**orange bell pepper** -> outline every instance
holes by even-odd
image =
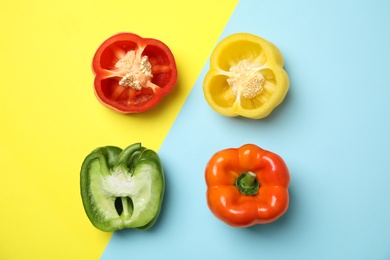
[[[265,150],[253,144],[246,144],[239,148],[231,148],[220,151],[213,155],[206,167],[205,174],[205,178],[207,186],[207,203],[211,211],[216,217],[230,226],[242,228],[258,224],[265,224],[274,221],[284,214],[288,210],[289,198],[288,188],[290,180],[289,170],[281,157],[274,153]]]

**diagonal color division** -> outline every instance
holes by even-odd
[[[0,184],[1,215],[0,220],[0,259],[99,259],[113,234],[96,230],[89,221],[82,206],[79,184],[79,173],[83,159],[96,147],[114,145],[124,148],[132,143],[141,142],[145,146],[157,151],[161,145],[197,78],[208,56],[221,33],[238,1],[209,1],[203,0],[191,2],[171,0],[129,1],[75,1],[32,1],[0,1],[0,33],[2,37],[0,44],[0,71],[2,82],[1,91],[3,99],[0,103],[0,170],[2,177]],[[91,60],[98,46],[111,35],[126,31],[136,33],[143,37],[156,38],[166,43],[171,49],[175,56],[179,73],[178,83],[173,92],[151,111],[135,115],[121,115],[105,108],[97,102],[93,92],[93,75],[91,69]],[[143,250],[151,250],[147,242]]]
[[[256,1],[243,0],[239,2],[220,39],[233,33],[244,31],[264,37],[279,47],[285,58],[285,67],[290,77],[291,85],[289,93],[283,103],[264,120],[249,120],[241,118],[228,118],[215,113],[203,99],[202,82],[208,68],[206,64],[159,151],[165,166],[167,181],[167,191],[162,214],[156,226],[148,232],[129,230],[115,233],[103,255],[103,259],[124,259],[128,256],[136,258],[203,259],[388,259],[390,234],[388,198],[390,198],[388,160],[390,149],[389,96],[388,77],[390,54],[387,50],[390,45],[389,33],[384,33],[390,26],[390,4],[385,1],[343,1]],[[209,158],[217,151],[225,148],[241,146],[246,143],[254,143],[283,157],[290,169],[291,177],[289,211],[274,223],[243,229],[231,228],[215,218],[208,209],[205,197],[204,169]]]

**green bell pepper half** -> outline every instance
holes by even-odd
[[[100,230],[108,232],[129,228],[133,228],[145,230],[153,226],[159,215],[163,199],[165,184],[163,168],[158,154],[152,150],[142,147],[140,143],[136,143],[127,147],[123,150],[114,146],[101,147],[94,150],[86,157],[82,165],[80,175],[80,187],[82,200],[86,214],[93,225]]]

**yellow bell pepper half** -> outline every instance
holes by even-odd
[[[224,38],[215,48],[210,58],[210,69],[206,75],[203,84],[203,89],[205,98],[208,103],[216,112],[229,117],[241,116],[253,119],[260,119],[269,115],[273,109],[281,103],[287,94],[289,87],[289,79],[285,70],[283,69],[284,61],[281,53],[275,45],[268,41],[255,35],[244,33],[237,33]]]

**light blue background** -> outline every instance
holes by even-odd
[[[166,193],[162,213],[156,225],[148,231],[127,230],[115,232],[101,259],[348,259],[390,259],[390,172],[389,168],[390,142],[389,136],[390,58],[390,1],[380,1],[246,1],[242,0],[238,5],[220,39],[237,32],[249,32],[270,40],[282,51],[291,83],[290,90],[284,102],[266,119],[257,121],[241,118],[230,118],[219,115],[210,108],[203,97],[202,82],[210,64],[206,64],[195,85],[159,152],[166,171]],[[253,143],[281,155],[289,166],[291,176],[290,195],[290,207],[286,214],[274,223],[243,229],[231,228],[215,218],[208,209],[205,198],[204,168],[208,160],[216,151],[230,147],[238,147],[246,143]]]

